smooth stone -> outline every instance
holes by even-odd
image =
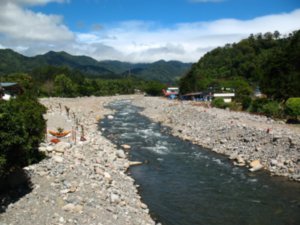
[[[137,161],[131,161],[130,163],[129,161],[129,166],[136,166],[141,165],[144,163]]]
[[[47,146],[46,149],[48,152],[52,152],[54,150],[53,146]]]
[[[41,152],[46,152],[47,149],[45,149],[47,148],[42,146],[37,149]]]
[[[123,150],[117,150],[116,153],[117,157],[122,158],[126,158],[126,156]]]
[[[67,142],[60,142],[56,144],[54,148],[55,151],[58,152],[62,153],[66,151],[65,150],[69,149],[70,147],[71,149],[71,144]]]
[[[124,149],[127,150],[131,149],[131,146],[126,144],[124,144],[120,146]]]
[[[64,161],[64,159],[60,156],[53,156],[53,160],[56,162],[60,163]]]
[[[106,179],[110,181],[111,180],[112,180],[111,176],[108,172],[104,172],[103,174]]]
[[[279,162],[275,159],[271,159],[270,163],[272,166],[276,166],[278,163]]]
[[[119,195],[112,193],[111,192],[110,199],[112,203],[119,203],[120,202],[120,198]]]
[[[251,172],[254,172],[259,170],[263,168],[263,166],[260,162],[260,160],[255,160],[251,162],[250,165],[251,168],[250,169]]]
[[[75,209],[75,205],[71,203],[66,204],[68,205],[63,206],[62,210],[63,209],[65,211],[73,211]]]

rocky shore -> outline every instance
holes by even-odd
[[[214,151],[228,156],[236,166],[248,166],[251,171],[255,171],[263,168],[271,172],[272,175],[284,176],[296,181],[300,181],[300,128],[295,126],[287,125],[282,122],[278,122],[264,116],[253,115],[241,112],[233,112],[215,108],[211,108],[204,104],[190,101],[171,101],[164,98],[158,98],[147,97],[134,101],[134,104],[145,109],[141,113],[153,120],[171,128],[172,134],[181,138],[210,149]]]
[[[32,190],[16,200],[7,198],[2,202],[10,202],[7,207],[1,204],[0,225],[17,224],[56,224],[135,225],[154,225],[155,223],[150,216],[148,208],[142,201],[133,179],[127,175],[126,171],[131,163],[127,158],[126,151],[120,149],[102,136],[98,126],[98,121],[114,113],[103,107],[110,102],[123,99],[131,99],[133,104],[145,108],[141,113],[153,120],[171,128],[172,134],[181,138],[211,149],[216,152],[227,155],[237,166],[247,166],[253,170],[264,168],[274,175],[285,176],[300,182],[300,128],[287,125],[262,116],[211,108],[196,102],[188,102],[170,101],[164,98],[145,97],[138,95],[134,96],[97,97],[81,98],[53,98],[41,99],[41,103],[47,107],[48,111],[45,116],[48,130],[56,130],[60,128],[71,132],[65,137],[59,138],[60,142],[56,144],[52,143],[55,138],[48,133],[45,142],[41,144],[39,150],[45,153],[48,157],[39,163],[23,168],[30,177]]]
[[[49,109],[46,116],[48,130],[56,130],[58,127],[72,131],[68,136],[61,138],[58,144],[51,143],[55,138],[48,134],[45,143],[41,144],[39,150],[46,153],[48,157],[39,163],[25,168],[30,177],[32,188],[30,192],[5,208],[1,208],[0,225],[17,224],[29,225],[38,224],[64,224],[127,225],[156,224],[151,218],[147,207],[141,200],[133,179],[125,173],[130,163],[127,158],[125,152],[114,145],[102,136],[98,128],[98,121],[111,112],[103,106],[111,101],[130,97],[124,96],[120,97],[95,98],[97,97],[68,99],[58,98],[41,99],[41,103]]]

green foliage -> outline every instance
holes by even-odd
[[[241,109],[241,105],[239,103],[232,101],[234,102],[227,103],[225,104],[225,108],[227,108],[227,107],[231,110],[236,111],[240,111]]]
[[[146,83],[144,90],[147,94],[154,96],[157,96],[162,95],[162,90],[166,88],[166,85],[160,83],[155,81],[150,81]]]
[[[290,97],[296,96],[300,96],[300,66],[299,62],[300,54],[300,31],[296,31],[286,38],[280,38],[279,31],[271,33],[252,35],[248,38],[243,40],[238,43],[228,44],[222,48],[220,47],[213,50],[204,55],[197,63],[193,64],[191,69],[180,81],[180,88],[182,93],[201,91],[207,90],[210,87],[214,88],[231,86],[236,92],[236,101],[242,102],[246,96],[251,96],[253,92],[253,87],[259,86],[262,92],[267,95],[270,99],[285,100]]]
[[[219,108],[223,108],[223,109],[227,107],[229,105],[225,103],[223,98],[216,98],[214,99],[213,99],[211,103],[213,107]]]
[[[0,147],[0,177],[3,177],[16,168],[25,166],[37,161],[42,157],[38,151],[39,144],[43,139],[46,126],[45,120],[44,120],[42,115],[46,110],[36,99],[28,97],[25,95],[9,101],[0,101],[0,140],[1,138]]]
[[[263,112],[263,106],[267,104],[269,102],[268,99],[264,98],[257,98],[259,99],[255,99],[253,100],[249,110],[250,112],[262,114]]]
[[[264,98],[260,98],[262,99],[257,99],[253,100],[251,105],[249,111],[255,113],[263,114],[270,117],[280,117],[283,115],[283,111],[281,105],[276,101],[271,100]]]
[[[51,51],[43,55],[39,55],[34,57],[26,57],[11,50],[7,49],[4,50],[0,49],[0,76],[2,75],[14,73],[31,73],[34,79],[38,81],[44,80],[53,79],[53,69],[57,70],[57,68],[63,68],[60,72],[56,71],[55,75],[60,74],[70,75],[69,71],[73,71],[71,76],[74,77],[74,70],[91,78],[114,79],[121,79],[127,77],[134,77],[146,80],[155,80],[167,83],[174,83],[177,78],[185,74],[190,68],[191,64],[174,61],[167,62],[162,60],[152,63],[136,63],[136,64],[117,61],[97,61],[92,58],[84,56],[74,56],[64,52],[55,52]]]
[[[250,107],[252,102],[252,98],[248,96],[244,96],[241,100],[242,105],[242,109],[245,110],[246,110]]]
[[[74,83],[70,78],[63,74],[59,74],[61,75],[57,75],[54,80],[55,90],[57,96],[66,97],[72,97],[76,96],[77,91],[77,87]]]
[[[275,101],[269,101],[269,102],[262,106],[262,110],[263,114],[269,117],[277,117],[275,118],[281,117],[282,113],[282,108],[281,108],[279,103]]]
[[[261,90],[271,98],[281,100],[285,100],[291,97],[300,96],[300,65],[299,61],[300,55],[300,30],[292,34],[286,39],[282,40],[278,40],[279,44],[277,48],[272,49],[266,57],[262,61],[263,75],[260,81]]]
[[[299,97],[297,98],[290,98],[286,101],[285,106],[285,111],[287,115],[294,117],[300,116],[300,99]]]

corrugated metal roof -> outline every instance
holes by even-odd
[[[0,85],[3,87],[8,87],[17,85],[17,83],[11,82],[1,82]]]

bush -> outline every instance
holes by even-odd
[[[242,99],[241,104],[242,102],[242,108],[243,110],[247,110],[251,105],[252,101],[251,97],[247,96],[244,96]]]
[[[282,110],[279,103],[275,101],[271,101],[262,106],[262,111],[266,116],[271,117],[281,117],[282,114]]]
[[[269,102],[269,100],[264,98],[260,98],[253,100],[250,106],[249,111],[255,113],[263,113],[263,106]]]
[[[225,103],[225,106],[229,108],[231,110],[236,111],[240,111],[242,109],[241,104],[234,101],[233,102],[227,103]]]
[[[300,116],[300,98],[290,98],[286,101],[285,106],[285,113],[290,116],[297,118],[297,116]]]
[[[162,83],[155,81],[151,81],[147,82],[144,88],[144,90],[148,95],[155,96],[159,96],[163,94],[162,89],[166,88],[166,85],[162,84]]]
[[[283,111],[281,106],[278,102],[263,98],[264,99],[257,99],[253,100],[249,111],[255,113],[257,113],[265,115],[269,117],[280,117],[283,115]]]
[[[33,98],[28,98],[25,95],[9,101],[0,101],[0,174],[0,178],[4,177],[15,169],[26,166],[41,159],[41,156],[38,150],[39,143],[43,140],[46,127],[46,123],[42,115],[46,112],[46,108]]]
[[[214,99],[213,99],[211,104],[212,104],[213,107],[220,108],[224,109],[225,108],[229,105],[225,103],[223,98],[216,98]]]

